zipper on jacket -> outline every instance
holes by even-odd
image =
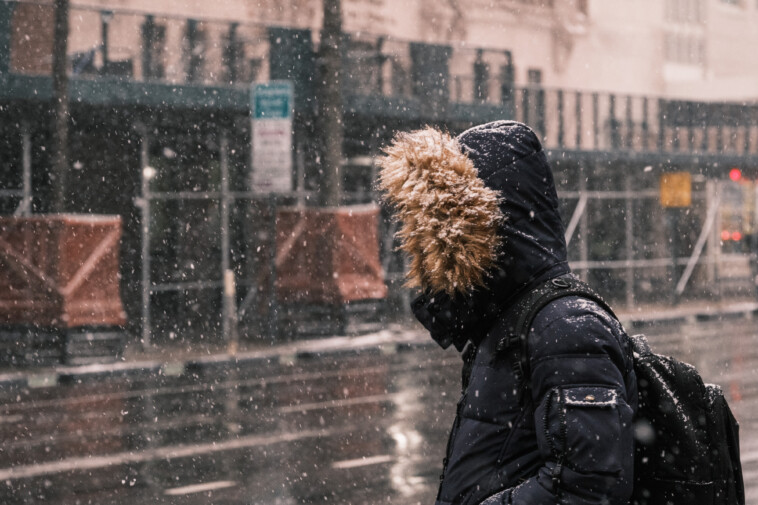
[[[498,467],[504,463],[506,450],[509,446],[513,434],[517,428],[521,427],[525,419],[529,415],[533,415],[533,411],[523,405],[519,414],[508,429],[509,431],[504,440],[499,451],[496,461]]]
[[[444,458],[443,459],[443,466],[442,471],[439,477],[441,484],[444,479],[451,454],[454,440],[461,423],[461,415],[467,396],[465,391],[458,403],[456,410],[456,416],[448,439]],[[441,492],[441,485],[440,490]]]
[[[461,421],[461,415],[467,396],[467,390],[473,368],[474,361],[478,350],[478,346],[469,341],[466,345],[462,352],[463,367],[462,368],[462,383],[461,396],[456,407],[456,416],[448,438],[443,463],[442,471],[439,477],[441,484],[444,479],[452,450],[453,442],[459,428]],[[439,501],[439,491],[437,500]]]

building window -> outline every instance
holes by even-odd
[[[704,17],[703,0],[666,0],[665,5],[665,20],[672,23],[693,24],[698,24],[704,22]]]
[[[476,59],[473,64],[474,84],[474,101],[481,103],[487,103],[489,96],[489,91],[490,69],[489,64],[483,59],[483,50],[479,49],[477,53]]]
[[[187,23],[185,36],[186,50],[186,80],[190,83],[200,82],[203,78],[206,49],[206,34],[203,28],[199,22],[188,18]]]
[[[383,86],[382,78],[383,78],[382,67],[384,62],[381,51],[381,41],[369,40],[360,40],[350,39],[348,43],[347,56],[347,64],[349,71],[345,72],[345,79],[351,89],[362,95],[381,94]]]
[[[704,64],[705,54],[704,24],[706,15],[704,0],[665,0],[665,16],[666,24],[664,37],[664,56],[666,61],[679,64],[700,66]]]
[[[505,59],[505,63],[501,66],[500,73],[501,99],[501,103],[505,104],[509,104],[512,102],[514,95],[515,75],[515,71],[512,54],[509,50],[504,52]]]
[[[542,71],[538,69],[528,69],[527,78],[528,84],[531,86],[540,86],[542,83]]]
[[[164,25],[156,23],[153,16],[147,15],[142,26],[142,71],[144,80],[156,80],[165,78],[165,67],[164,63],[165,55],[166,28]]]
[[[695,35],[687,35],[679,33],[666,33],[664,43],[665,59],[670,62],[694,65],[700,65],[704,64],[705,56],[705,45],[702,37]]]
[[[239,81],[242,76],[241,67],[241,63],[243,63],[244,51],[243,43],[238,37],[238,23],[231,23],[226,36],[222,59],[227,83],[233,84]]]

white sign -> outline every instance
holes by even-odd
[[[292,115],[294,94],[292,83],[288,81],[272,81],[265,83],[255,83],[251,90],[252,128],[252,162],[251,189],[256,192],[266,193],[292,191]]]

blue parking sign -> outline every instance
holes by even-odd
[[[253,111],[253,117],[256,119],[290,119],[292,115],[294,90],[291,81],[271,81],[269,82],[253,84],[251,92],[251,103]]]

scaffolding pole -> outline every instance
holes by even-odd
[[[148,348],[152,346],[151,333],[151,325],[150,302],[151,290],[150,233],[151,219],[150,196],[150,181],[154,174],[154,170],[149,164],[149,136],[147,127],[143,125],[136,125],[140,134],[141,196],[139,201],[142,217],[142,224],[141,228],[142,242],[141,256],[142,264],[141,278],[142,282],[142,348]]]

